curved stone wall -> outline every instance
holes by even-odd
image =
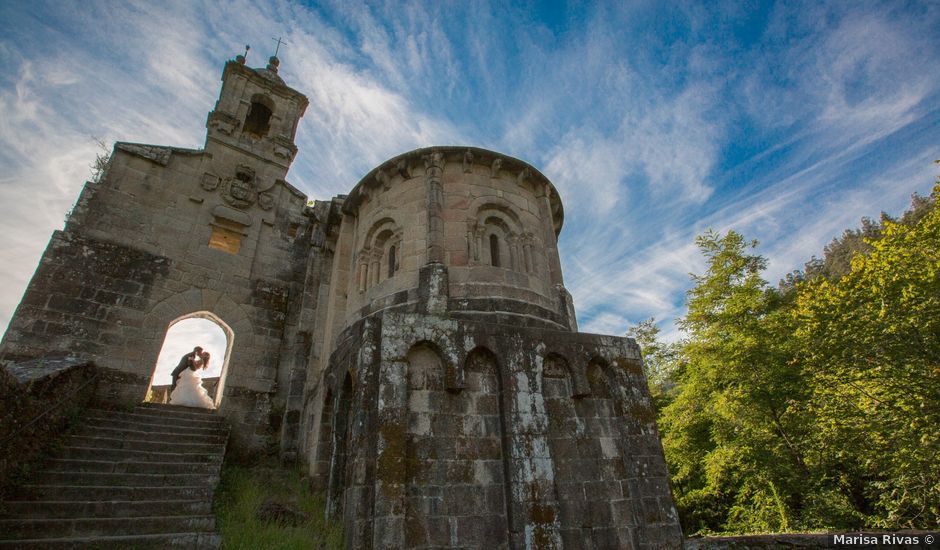
[[[439,262],[448,268],[450,308],[467,312],[492,311],[494,298],[501,312],[550,317],[558,310],[558,286],[563,283],[557,252],[557,236],[563,221],[563,208],[552,183],[536,169],[520,160],[483,149],[460,147],[435,147],[412,151],[388,160],[365,176],[350,193],[343,204],[344,222],[354,226],[340,238],[336,248],[348,263],[338,274],[347,278],[344,326],[349,326],[364,315],[387,307],[413,301],[421,266]],[[481,300],[489,304],[484,311]]]

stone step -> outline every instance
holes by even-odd
[[[77,432],[64,436],[54,458],[45,461],[42,469],[31,476],[29,484],[19,487],[0,507],[0,548],[219,548],[220,542],[212,512],[212,497],[219,478],[229,431],[227,423],[213,411],[162,405],[144,405],[129,411],[95,409],[87,411]]]
[[[145,487],[154,487],[159,486],[174,487],[185,486],[189,487],[204,486],[215,486],[219,480],[218,475],[196,474],[187,473],[181,474],[123,473],[101,472],[68,472],[44,471],[34,475],[31,480],[31,485],[44,486],[79,485],[96,486]]]
[[[86,501],[155,500],[182,500],[211,499],[214,487],[200,486],[179,486],[167,487],[163,486],[145,487],[110,486],[70,485],[40,485],[28,484],[20,487],[16,490],[13,500],[22,501],[71,501],[82,500]]]
[[[69,549],[122,550],[142,550],[176,548],[183,548],[195,550],[209,550],[219,548],[222,538],[216,533],[172,533],[166,534],[119,536],[76,537],[53,539],[32,539],[13,541],[0,541],[0,548],[56,550]]]
[[[86,417],[82,424],[85,426],[99,428],[126,429],[136,431],[170,431],[178,433],[211,435],[228,434],[228,429],[222,424],[199,422],[195,424],[188,422],[178,422],[172,419],[158,422],[151,422],[98,417]]]
[[[70,459],[50,459],[43,465],[47,471],[64,472],[100,472],[125,473],[176,474],[195,474],[218,475],[220,470],[220,464],[205,462],[167,462],[133,461],[82,460]]]
[[[187,443],[168,441],[146,441],[128,440],[111,437],[106,437],[75,435],[70,435],[65,438],[67,444],[72,446],[143,451],[179,453],[224,453],[224,446],[219,443]]]
[[[171,533],[166,534],[118,536],[76,537],[53,539],[32,539],[13,541],[0,541],[0,548],[56,550],[69,549],[121,550],[142,550],[176,548],[183,548],[195,550],[209,550],[219,548],[222,538],[216,533]]]
[[[134,408],[155,409],[162,411],[172,411],[187,412],[199,414],[215,415],[218,412],[214,409],[208,409],[200,407],[194,407],[178,405],[147,402],[139,402]]]
[[[210,443],[219,444],[224,443],[227,438],[227,434],[221,431],[211,434],[196,434],[173,431],[169,427],[158,430],[132,430],[124,428],[118,428],[107,426],[93,426],[85,425],[78,430],[75,435],[91,437],[104,437],[134,441],[189,443]]]
[[[213,421],[221,419],[223,417],[216,411],[201,412],[206,410],[166,406],[162,405],[158,406],[146,406],[142,404],[129,409],[115,410],[110,409],[94,408],[87,409],[87,411],[114,417],[124,415],[137,415],[158,418],[172,418],[184,420],[199,421]]]
[[[155,413],[167,417],[190,419],[197,420],[215,419],[220,418],[216,410],[168,405],[143,403],[136,406],[133,410],[134,413],[142,414]]]
[[[222,460],[222,452],[161,452],[127,449],[109,449],[97,447],[90,447],[79,445],[68,445],[61,448],[57,453],[58,458],[66,459],[114,461],[120,462],[141,461],[172,463],[200,462],[219,465]]]
[[[107,500],[109,501],[7,501],[3,502],[4,518],[41,519],[87,517],[114,518],[125,517],[191,515],[206,515],[212,513],[211,501],[205,500],[151,500],[129,501]]]
[[[74,537],[130,535],[190,532],[212,532],[215,528],[215,518],[211,515],[201,516],[157,516],[130,518],[78,518],[56,519],[0,519],[0,537],[8,539],[26,538],[31,539]]]
[[[221,416],[207,416],[183,418],[164,415],[157,411],[143,409],[132,412],[93,410],[86,411],[85,418],[121,421],[131,421],[150,424],[173,426],[206,427],[221,427],[225,424]]]

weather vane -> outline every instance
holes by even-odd
[[[276,38],[276,39],[272,37],[272,40],[276,40],[277,44],[277,46],[274,54],[275,58],[278,55],[279,49],[282,44],[287,46],[287,42],[282,40],[281,37]]]

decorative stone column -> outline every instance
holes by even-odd
[[[369,273],[371,281],[369,286],[373,286],[379,283],[381,279],[380,273],[381,261],[381,249],[374,249],[371,254],[371,260]]]
[[[368,286],[368,250],[364,250],[360,252],[358,259],[358,272],[357,276],[359,292],[364,292]]]
[[[553,191],[547,183],[543,185],[539,191],[539,202],[540,212],[545,223],[543,224],[545,229],[543,240],[545,244],[545,252],[548,263],[548,268],[551,284],[563,284],[562,274],[560,260],[557,248],[557,241],[552,221],[552,210],[550,198]]]
[[[526,233],[524,237],[523,246],[523,253],[525,261],[525,269],[527,273],[535,273],[535,268],[532,253],[532,249],[533,235],[530,233]]]
[[[443,191],[441,178],[445,162],[443,153],[435,151],[424,157],[427,182],[427,213],[428,217],[427,238],[427,263],[444,263],[444,225],[442,213],[443,209]]]
[[[475,254],[475,260],[481,263],[485,263],[486,259],[485,258],[484,240],[485,228],[482,224],[478,224],[475,229],[475,237],[476,241]]]
[[[477,236],[476,238],[477,225],[474,219],[467,219],[467,231],[466,235],[468,250],[468,265],[472,265],[479,259],[478,245]]]

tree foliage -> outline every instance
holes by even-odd
[[[767,261],[752,252],[756,245],[732,231],[722,236],[710,231],[696,240],[707,260],[706,274],[692,277],[696,285],[688,292],[688,313],[679,323],[688,336],[680,352],[685,365],[678,375],[675,397],[662,412],[664,443],[680,507],[692,529],[751,531],[787,529],[792,526],[796,491],[806,467],[801,446],[805,429],[802,420],[805,389],[799,369],[789,360],[792,354],[787,339],[778,337],[789,322],[781,310],[782,297],[759,276]]]
[[[937,466],[940,461],[940,211],[934,209],[912,225],[887,221],[883,225],[881,238],[870,241],[871,253],[853,257],[851,271],[835,283],[824,279],[805,284],[800,290],[794,315],[798,322],[797,338],[801,342],[800,361],[812,376],[812,406],[817,419],[817,440],[832,450],[825,455],[824,465],[834,469],[844,468],[847,462],[860,478],[861,501],[872,525],[889,528],[937,525],[940,518],[940,474]]]
[[[864,220],[862,229],[845,232],[825,249],[824,256],[774,288],[759,276],[767,261],[755,252],[758,244],[731,230],[723,235],[710,231],[696,239],[708,266],[687,295],[688,312],[679,322],[686,339],[674,344],[661,343],[653,319],[630,330],[643,348],[677,503],[686,532],[757,532],[812,529],[909,528],[936,529],[940,524],[940,309],[940,210],[934,207],[940,192],[940,183],[929,199],[915,195],[911,210],[896,221],[883,214],[879,223]]]
[[[658,410],[664,406],[674,386],[675,371],[678,367],[679,345],[675,343],[666,343],[660,340],[659,334],[660,330],[654,319],[650,318],[629,329],[626,335],[635,339],[640,346],[644,365],[644,372],[649,383],[653,398]]]

